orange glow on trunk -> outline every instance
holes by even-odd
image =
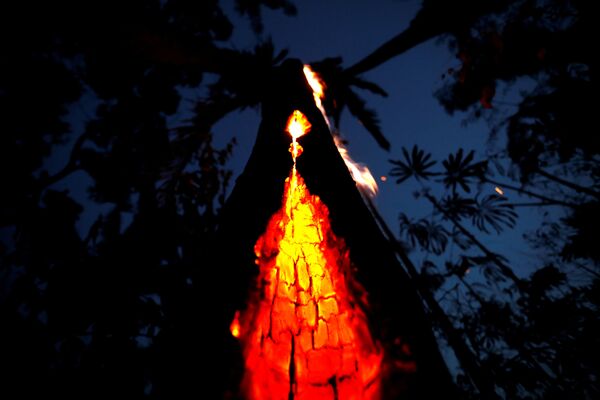
[[[344,240],[336,236],[331,229],[328,208],[317,196],[311,194],[295,166],[295,161],[301,150],[293,125],[300,121],[304,127],[302,135],[311,127],[303,114],[295,110],[288,122],[288,132],[294,137],[290,150],[294,159],[294,167],[286,180],[282,207],[271,218],[264,233],[255,244],[256,263],[259,267],[258,286],[244,312],[236,315],[231,326],[232,334],[241,340],[245,362],[242,392],[246,400],[336,400],[340,399],[373,400],[380,399],[380,372],[383,355],[377,342],[372,338],[365,314],[359,305],[358,298],[364,297],[364,292],[351,277],[351,262]]]
[[[239,311],[236,311],[234,318],[230,326],[231,335],[238,339],[240,335],[240,328],[239,315],[240,315]]]

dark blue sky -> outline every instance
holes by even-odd
[[[456,58],[443,43],[431,40],[364,74],[366,78],[380,85],[390,94],[386,99],[364,92],[369,107],[376,110],[380,118],[383,132],[392,145],[389,153],[381,149],[362,126],[346,112],[341,122],[341,133],[349,142],[349,151],[354,159],[369,166],[374,176],[388,175],[390,169],[389,158],[400,158],[401,148],[416,145],[432,153],[434,158],[441,160],[462,147],[466,150],[474,150],[482,158],[487,148],[489,127],[482,121],[465,125],[466,114],[448,115],[433,96],[434,91],[442,85],[444,72],[459,65]],[[341,56],[346,67],[355,63],[408,26],[422,3],[418,0],[383,0],[378,2],[333,0],[327,1],[306,0],[297,2],[298,16],[288,17],[279,12],[265,10],[263,16],[265,30],[262,37],[271,37],[277,49],[288,48],[290,57],[296,57],[307,63],[334,56]],[[391,178],[386,183],[379,181],[380,192],[376,200],[379,210],[394,232],[398,231],[397,215],[401,211],[412,217],[420,217],[430,213],[432,209],[421,200],[415,200],[412,193],[420,188],[419,184],[411,180],[398,187]],[[222,144],[234,135],[238,142],[231,165],[236,174],[243,169],[258,130],[259,110],[246,110],[222,121],[215,128],[216,137]],[[541,216],[520,208],[517,229],[499,236],[493,235],[482,239],[492,250],[509,255],[516,261],[515,267],[522,273],[529,272],[529,260],[536,257],[522,239],[522,234],[537,227]],[[240,48],[247,48],[257,42],[247,19],[233,18],[236,28],[230,46]],[[514,90],[503,94],[499,89],[498,104],[514,102]],[[512,193],[506,193],[514,201],[528,201]],[[493,193],[494,186],[482,187],[484,193]],[[494,112],[512,111],[497,105]],[[225,9],[232,18],[235,14],[231,6]]]
[[[415,144],[433,154],[435,159],[441,160],[462,147],[466,150],[474,149],[480,157],[485,153],[489,127],[483,122],[464,124],[465,114],[448,116],[432,94],[443,84],[442,74],[450,68],[458,66],[458,61],[443,43],[429,41],[365,74],[365,78],[379,84],[390,94],[386,99],[364,92],[368,106],[376,110],[380,118],[383,132],[392,145],[390,152],[383,151],[361,125],[346,112],[342,118],[341,133],[349,142],[349,151],[354,160],[368,165],[376,179],[388,173],[391,167],[387,159],[400,157],[402,147],[412,148]],[[327,1],[297,0],[298,16],[289,17],[280,12],[263,10],[264,38],[271,36],[277,50],[288,48],[289,56],[298,58],[308,63],[328,57],[342,56],[346,67],[355,63],[406,27],[420,7],[420,0],[382,0],[377,2],[332,0]],[[238,143],[229,166],[237,177],[244,167],[255,139],[260,120],[260,110],[249,109],[228,116],[214,127],[216,144],[223,144],[235,136]],[[391,179],[386,182],[379,181],[380,192],[375,201],[380,211],[393,231],[398,232],[398,213],[403,212],[412,217],[420,217],[431,213],[431,207],[422,200],[415,200],[412,193],[421,186],[410,179],[399,187]],[[494,251],[511,256],[518,274],[529,272],[528,261],[538,256],[522,241],[522,234],[537,227],[542,217],[528,209],[519,209],[520,218],[516,229],[508,233],[481,237],[482,241]],[[233,10],[232,1],[226,1],[225,11],[235,24],[234,36],[225,46],[241,49],[253,47],[258,41],[247,19],[239,17]],[[92,181],[81,171],[54,185],[55,189],[68,190],[78,202],[89,205],[87,190]],[[74,125],[74,132],[82,132],[85,121],[93,116],[96,103],[93,96],[84,96],[83,100],[72,107],[70,120]],[[86,209],[79,222],[79,230],[85,234],[99,213],[106,213],[113,207],[107,204]],[[48,163],[52,173],[64,165],[70,146],[57,149]],[[496,99],[498,104],[514,102],[514,90],[506,94],[499,90]],[[172,118],[172,123],[177,124],[188,116],[184,112]],[[520,202],[529,200],[507,192],[509,199]],[[492,185],[482,188],[485,194],[492,193],[494,189]],[[183,94],[192,98],[201,94],[187,91]],[[420,256],[412,253],[413,260],[419,265]],[[125,225],[132,215],[122,215]],[[494,112],[507,110],[497,105]]]
[[[350,153],[355,160],[367,164],[375,176],[387,175],[390,167],[387,158],[398,158],[402,146],[411,147],[415,144],[427,149],[437,157],[446,156],[449,150],[463,146],[467,148],[482,148],[487,136],[481,126],[461,128],[461,118],[452,118],[445,113],[431,94],[440,86],[442,72],[457,63],[445,47],[429,42],[365,74],[366,78],[380,84],[389,94],[388,99],[364,93],[370,107],[378,111],[383,131],[393,146],[389,153],[381,149],[362,126],[346,112],[341,124],[341,133],[349,142]],[[306,62],[317,61],[327,57],[342,56],[345,66],[350,66],[406,27],[419,8],[420,1],[379,1],[375,7],[371,1],[298,1],[298,16],[287,17],[281,13],[268,11],[264,14],[265,36],[271,36],[278,49],[288,48],[292,57],[296,57]],[[220,140],[235,134],[239,142],[233,167],[237,170],[243,168],[258,128],[259,110],[249,110],[219,123],[215,130]],[[386,218],[396,218],[398,208],[410,208],[413,202],[405,202],[407,188],[399,187],[389,182],[379,182],[381,192],[377,201]],[[248,20],[239,20],[232,42],[233,47],[243,48],[252,45],[256,39],[250,32]]]

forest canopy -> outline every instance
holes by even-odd
[[[265,95],[264,84],[289,55],[259,34],[265,28],[260,14],[267,8],[295,18],[298,4],[287,0],[235,0],[235,13],[248,20],[256,34],[255,47],[236,49],[228,42],[236,26],[218,1],[92,1],[5,1],[0,7],[0,108],[3,114],[0,150],[0,173],[5,187],[0,202],[0,355],[5,374],[0,393],[73,398],[105,398],[109,396],[168,398],[202,397],[208,389],[214,398],[232,398],[231,381],[213,354],[226,348],[219,331],[206,326],[228,327],[231,316],[223,314],[222,298],[209,295],[205,288],[228,272],[209,270],[207,262],[233,176],[227,162],[236,155],[235,140],[222,147],[214,146],[214,125],[237,110],[259,107]],[[327,85],[324,107],[336,127],[345,112],[358,119],[390,162],[390,179],[401,185],[412,179],[420,184],[415,196],[422,205],[423,215],[399,215],[393,240],[422,299],[440,346],[448,350],[452,373],[463,398],[598,398],[600,258],[595,231],[600,222],[600,141],[595,131],[596,62],[589,43],[598,32],[592,3],[581,0],[424,0],[410,25],[352,65],[333,49],[331,57],[310,63]],[[443,80],[434,95],[446,112],[489,123],[489,137],[505,139],[485,154],[453,148],[445,159],[436,160],[426,148],[389,149],[390,132],[383,132],[376,109],[369,106],[370,95],[387,96],[386,88],[362,75],[432,39],[455,55],[458,68],[439,69]],[[512,230],[522,214],[532,209],[544,214],[543,222],[523,240],[540,254],[532,274],[522,275],[519,263],[489,247],[485,238]],[[92,180],[84,202],[57,185],[81,174]],[[183,91],[198,93],[183,124],[169,123],[182,107]],[[519,101],[507,108],[497,101],[498,91],[520,90]],[[94,209],[98,215],[86,232],[78,230],[77,221]],[[483,183],[514,193],[513,197],[481,191]],[[67,154],[58,169],[47,161],[60,152]],[[84,118],[74,119],[72,109],[94,109]],[[203,363],[214,363],[214,373],[202,376]]]

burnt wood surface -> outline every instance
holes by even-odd
[[[385,399],[406,398],[412,399],[455,398],[455,389],[446,366],[441,356],[421,299],[396,256],[393,246],[382,233],[371,214],[336,148],[325,121],[314,103],[311,90],[303,75],[301,61],[289,59],[274,71],[271,82],[266,83],[266,93],[262,106],[262,120],[254,147],[246,167],[238,179],[222,211],[218,239],[215,245],[215,266],[210,273],[223,291],[214,299],[219,321],[216,335],[223,335],[222,369],[241,369],[241,361],[237,343],[227,331],[235,310],[243,308],[258,271],[254,261],[254,243],[264,231],[271,216],[281,207],[285,180],[292,167],[292,158],[288,150],[291,139],[285,128],[289,116],[296,108],[305,114],[312,125],[311,131],[297,140],[305,149],[297,162],[297,167],[311,193],[319,196],[329,209],[332,227],[336,235],[344,239],[350,251],[350,256],[355,268],[355,278],[367,290],[369,307],[366,311],[374,334],[383,344],[387,355],[396,352],[399,342],[408,344],[416,365],[416,373],[403,373],[399,370],[387,377]],[[241,371],[227,371],[230,380],[224,385],[233,386]]]

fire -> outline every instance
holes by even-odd
[[[296,109],[288,119],[286,130],[292,137],[294,143],[297,139],[310,131],[311,127],[310,123],[304,115]]]
[[[234,318],[230,326],[230,330],[232,335],[236,338],[240,338],[240,328],[241,330],[239,319],[240,314],[239,311],[236,311]]]
[[[301,154],[303,150],[301,146],[297,143],[297,139],[307,133],[311,128],[311,124],[304,115],[299,110],[295,110],[289,118],[287,123],[286,130],[290,134],[292,138],[292,142],[289,150],[292,156],[295,163],[296,158]]]
[[[378,343],[372,338],[365,314],[359,305],[364,293],[351,276],[351,261],[344,240],[336,236],[331,229],[328,209],[318,196],[312,195],[295,167],[296,156],[292,150],[295,165],[285,183],[282,207],[271,218],[264,233],[255,244],[256,263],[259,267],[258,287],[246,310],[235,318],[231,326],[232,334],[241,340],[245,362],[242,392],[247,400],[359,399],[376,400],[380,398],[380,370],[383,356]],[[287,130],[295,140],[292,124],[302,120],[300,111],[294,112],[290,118]]]
[[[334,136],[334,141],[338,150],[344,161],[352,177],[357,184],[368,197],[373,198],[378,194],[378,186],[375,179],[366,165],[359,163],[353,161],[344,145],[339,137]]]
[[[313,97],[315,101],[316,106],[318,107],[326,121],[329,127],[329,119],[327,118],[325,110],[322,104],[322,100],[324,100],[325,96],[325,90],[326,86],[322,79],[311,69],[309,65],[304,65],[303,70],[306,79],[313,92]]]
[[[364,164],[356,163],[351,157],[342,142],[338,137],[334,136],[334,140],[337,148],[354,180],[363,193],[373,199],[378,193],[378,186],[368,167]],[[325,97],[325,84],[318,74],[311,69],[309,65],[304,65],[303,71],[306,79],[313,92],[313,97],[316,105],[321,112],[331,131],[329,120],[322,103]]]

